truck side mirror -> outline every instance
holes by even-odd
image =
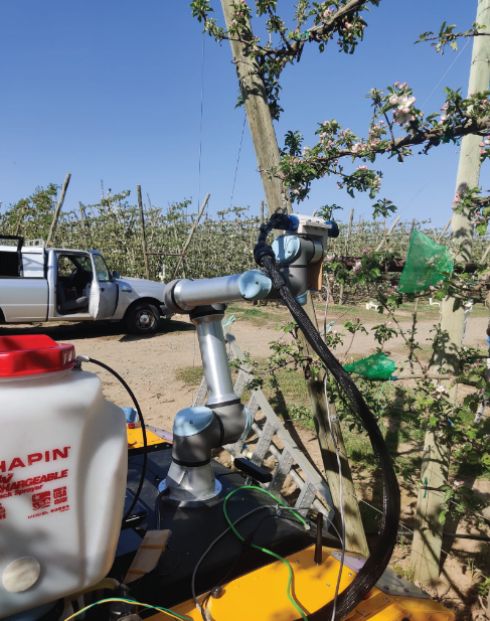
[[[112,279],[117,279],[121,278],[121,276],[119,272],[117,271],[112,271],[111,275],[112,277]]]

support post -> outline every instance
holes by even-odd
[[[142,198],[142,194],[141,185],[137,185],[136,188],[140,219],[142,231],[142,245],[144,261],[146,280],[150,278],[148,258],[148,253],[146,233],[144,211]]]
[[[349,215],[348,228],[344,244],[344,256],[347,255],[350,239],[352,232],[353,223],[354,215],[354,208],[352,208]],[[338,302],[341,306],[343,302],[344,286],[343,281],[340,286],[339,297]]]
[[[400,216],[397,216],[394,220],[389,228],[385,232],[381,240],[375,249],[375,252],[379,252],[383,248],[384,244],[388,241],[391,235],[398,224],[400,220]],[[412,229],[413,231],[414,226],[413,224]]]
[[[66,192],[70,182],[71,177],[71,173],[68,173],[65,177],[64,181],[62,185],[60,195],[56,205],[48,235],[46,242],[46,246],[50,246],[55,234],[59,218],[60,213],[65,199]]]
[[[206,208],[210,198],[210,193],[207,193],[199,209],[196,219],[193,224],[188,236],[183,246],[175,268],[173,272],[172,279],[175,278],[182,263],[185,257],[185,255],[202,216]]]
[[[292,213],[292,207],[281,180],[270,173],[279,168],[280,160],[280,153],[269,107],[267,101],[265,86],[259,72],[259,68],[254,58],[246,55],[243,42],[232,40],[230,44],[254,145],[268,207],[270,215],[279,208],[286,209],[288,213]],[[367,544],[354,490],[349,464],[346,460],[343,472],[345,485],[344,490],[348,485],[352,501],[357,506],[357,513],[353,512],[350,516],[352,530],[358,536],[346,538],[346,546],[350,551],[366,554]],[[307,379],[308,389],[312,402],[313,411],[316,419],[326,421],[327,417],[323,394],[319,394],[312,379]],[[331,463],[324,460],[325,473],[335,506],[339,507],[338,486],[338,473],[331,468]],[[234,0],[220,0],[227,27],[228,29],[234,16]],[[323,459],[331,451],[326,439],[327,434],[317,433]],[[312,300],[309,294],[305,311],[316,326],[316,318]],[[338,438],[342,438],[340,423],[336,416],[333,424]],[[306,340],[300,339],[300,346],[312,355]]]
[[[87,242],[87,247],[91,248],[93,247],[92,240],[91,231],[89,223],[87,220],[86,214],[85,207],[82,202],[79,202],[80,219],[81,219],[83,229],[85,233]]]
[[[449,449],[443,435],[435,430],[426,433],[417,508],[418,523],[413,540],[411,558],[415,579],[422,583],[432,582],[438,578],[443,534],[443,528],[438,519],[443,507],[444,500],[442,486],[447,483],[449,463]],[[472,229],[471,222],[465,214],[457,213],[458,199],[466,190],[479,186],[480,162],[480,136],[469,135],[462,138],[456,184],[456,194],[451,221],[451,241],[457,264],[471,262],[472,246]],[[450,372],[455,372],[458,362],[454,355],[449,352],[452,347],[461,347],[464,334],[464,308],[455,309],[455,298],[449,297],[442,302],[441,311],[441,329],[448,333],[449,341],[436,355],[437,365],[447,365]],[[490,36],[476,36],[474,40],[469,82],[468,95],[489,90],[490,84]],[[490,31],[490,0],[479,0],[476,22]]]
[[[340,477],[342,477],[344,514],[345,514],[345,534],[346,550],[355,552],[367,557],[369,556],[369,549],[365,532],[363,527],[361,514],[353,482],[347,454],[344,443],[334,404],[329,401],[331,428],[328,423],[328,418],[323,415],[325,401],[323,383],[319,381],[311,381],[308,385],[309,394],[315,407],[320,409],[315,414],[315,426],[319,441],[323,462],[332,499],[336,507],[339,507],[340,497]],[[336,456],[336,446],[333,437],[334,432],[336,435],[342,472],[338,473],[338,466]],[[340,521],[337,519],[337,527],[340,527]]]

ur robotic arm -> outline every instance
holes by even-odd
[[[204,502],[219,494],[220,488],[211,468],[211,450],[236,441],[249,430],[252,420],[234,390],[225,345],[222,321],[226,303],[242,300],[253,301],[278,297],[270,278],[259,270],[252,270],[239,274],[209,279],[189,280],[177,280],[166,285],[164,302],[171,312],[188,313],[196,328],[208,394],[207,406],[185,408],[177,413],[173,427],[174,440],[171,465],[164,486],[169,498],[184,502]],[[319,279],[327,238],[339,235],[335,223],[325,222],[319,218],[278,214],[276,226],[287,232],[274,240],[273,249],[276,262],[282,275],[296,299],[301,302],[305,300],[308,289],[314,289]]]

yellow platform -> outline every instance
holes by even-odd
[[[143,440],[143,436],[142,431],[140,426],[133,428],[127,427],[127,433],[128,449],[138,449],[144,446]],[[168,443],[168,442],[150,430],[148,429],[146,430],[147,440],[147,446],[153,446],[164,443]]]
[[[231,581],[221,587],[218,597],[209,598],[206,609],[214,621],[296,621],[299,617],[286,596],[288,573],[283,563],[277,561],[257,569]],[[408,594],[394,594],[399,588],[392,588],[393,594],[376,588],[369,595],[348,617],[348,621],[454,621],[454,614],[435,601],[425,597],[421,591],[418,596],[410,594],[416,589],[407,584]],[[307,613],[311,614],[333,599],[340,563],[329,548],[324,548],[324,561],[320,566],[314,563],[314,545],[287,557],[294,568],[294,591],[298,601]],[[191,599],[177,606],[173,606],[173,610],[195,621],[202,621],[202,616]],[[355,571],[344,565],[340,585],[340,591],[346,588],[355,577]],[[172,618],[168,615],[159,613],[150,617],[151,621],[162,621]]]
[[[282,562],[276,561],[250,572],[223,585],[219,590],[219,596],[210,597],[205,605],[212,621],[295,621],[299,619],[298,614],[287,597],[288,570]],[[387,580],[382,580],[379,588],[374,588],[369,595],[348,617],[348,621],[454,621],[454,614],[407,583],[397,580],[394,584]],[[294,591],[297,600],[308,614],[315,612],[333,599],[340,565],[338,551],[323,547],[324,562],[320,565],[314,564],[314,545],[287,557],[294,569]],[[202,621],[202,616],[191,599],[171,608],[195,621]],[[141,427],[127,429],[129,450],[143,447]],[[343,568],[340,585],[340,592],[350,584],[356,574],[347,561]],[[147,442],[150,447],[167,441],[147,429]],[[162,612],[148,617],[149,621],[165,621],[173,617]]]

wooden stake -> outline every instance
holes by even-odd
[[[64,201],[67,189],[69,185],[71,177],[71,173],[68,173],[65,178],[63,183],[58,201],[56,205],[48,235],[46,242],[46,246],[50,246],[55,234],[58,222],[59,217]]]
[[[137,185],[136,188],[140,219],[142,231],[142,245],[144,261],[145,269],[145,273],[146,279],[150,279],[147,243],[144,212],[142,197],[141,185]]]
[[[485,261],[490,252],[490,245],[488,245],[486,249],[481,258],[481,263],[483,264]]]
[[[352,231],[353,222],[354,216],[354,208],[352,208],[349,215],[349,218],[347,234],[345,239],[344,248],[344,255],[348,254],[349,243]],[[343,281],[340,286],[339,297],[338,302],[340,306],[343,302],[344,284]]]
[[[82,202],[79,202],[80,217],[87,241],[87,248],[93,248],[91,233],[90,226],[87,220],[86,215],[85,207]]]
[[[388,230],[386,231],[377,247],[376,246],[375,252],[379,252],[382,248],[393,232],[395,228],[398,224],[400,220],[400,216],[397,216]]]
[[[20,235],[20,232],[23,221],[25,210],[25,204],[23,204],[20,208],[15,230],[13,234],[17,236]]]
[[[184,244],[172,276],[172,281],[176,276],[181,264],[185,257],[186,252],[191,242],[193,236],[201,218],[206,208],[210,198],[210,192],[205,197],[203,202],[200,207],[196,218],[193,224],[185,243]]]
[[[329,402],[331,428],[328,424],[328,417],[323,416],[323,409],[325,400],[323,382],[313,381],[307,385],[314,404],[323,408],[315,413],[315,425],[319,440],[323,462],[331,495],[335,505],[338,509],[340,500],[340,476],[336,456],[336,448],[332,433],[337,433],[337,443],[340,455],[342,470],[343,501],[345,518],[345,532],[346,550],[358,553],[366,557],[369,556],[369,549],[353,482],[349,463],[334,403]]]

